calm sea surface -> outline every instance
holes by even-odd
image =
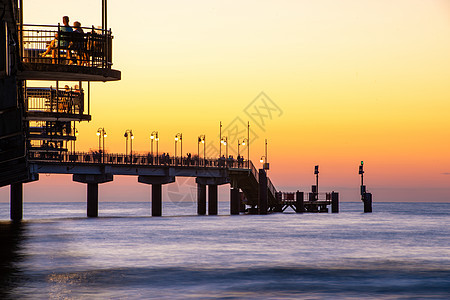
[[[0,241],[0,299],[140,299],[144,298],[167,299],[408,299],[450,299],[450,203],[374,203],[374,214],[362,214],[362,203],[341,203],[341,214],[275,214],[264,216],[249,215],[229,216],[229,202],[220,202],[220,216],[195,216],[196,208],[193,203],[164,203],[163,217],[151,218],[149,203],[100,203],[99,219],[85,219],[85,203],[24,203],[24,222],[18,226],[9,225],[9,203],[0,203]]]

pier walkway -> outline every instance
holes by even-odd
[[[230,197],[231,205],[230,214],[237,214],[246,211],[253,213],[265,214],[275,210],[281,203],[277,196],[277,191],[270,179],[266,175],[266,170],[257,170],[251,161],[239,161],[231,159],[213,159],[209,158],[203,159],[188,157],[177,157],[142,155],[132,155],[92,152],[68,152],[48,157],[48,153],[37,152],[29,154],[29,164],[32,177],[38,181],[39,173],[50,174],[73,174],[73,181],[87,183],[88,216],[98,216],[98,184],[112,181],[115,175],[138,176],[138,182],[152,185],[152,216],[161,216],[162,185],[174,182],[176,177],[195,177],[197,185],[198,211],[199,215],[206,214],[206,186],[208,186],[208,214],[217,214],[217,186],[227,184],[231,186]]]

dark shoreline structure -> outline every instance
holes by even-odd
[[[83,28],[85,33],[65,32],[60,25],[25,25],[23,21],[23,9],[21,0],[10,1],[1,0],[4,8],[0,26],[0,186],[10,185],[10,216],[12,221],[20,221],[23,217],[23,184],[39,180],[39,173],[64,174],[73,174],[73,181],[87,184],[87,217],[98,217],[98,184],[113,181],[114,175],[138,176],[138,182],[151,185],[152,216],[162,216],[162,185],[174,182],[177,176],[196,178],[198,215],[206,215],[208,201],[208,215],[218,215],[218,185],[230,184],[230,214],[234,215],[242,213],[261,214],[284,211],[290,206],[296,213],[311,212],[328,212],[328,205],[333,213],[339,213],[339,196],[338,192],[318,193],[318,165],[315,169],[316,181],[310,193],[297,192],[293,193],[277,191],[267,175],[268,166],[267,159],[263,169],[257,170],[251,161],[242,159],[197,157],[172,156],[149,155],[119,154],[105,153],[104,145],[105,129],[100,127],[97,131],[99,138],[99,151],[87,153],[76,152],[75,145],[78,133],[74,122],[90,121],[90,82],[107,82],[121,79],[121,72],[112,68],[112,32],[107,26],[107,0],[102,0],[102,28],[89,27]],[[38,86],[28,86],[29,79],[49,83]],[[60,86],[59,81],[74,82],[74,87]],[[51,56],[48,47],[56,42],[57,47],[53,46]]]

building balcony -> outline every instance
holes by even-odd
[[[81,89],[70,89],[72,88],[59,89],[51,87],[47,88],[27,87],[24,91],[26,107],[25,121],[59,121],[63,122],[74,121],[87,121],[91,120],[91,116],[85,113],[84,96],[84,91]]]
[[[121,72],[117,70],[112,69],[112,35],[110,30],[105,30],[93,28],[83,28],[84,33],[62,31],[60,25],[55,26],[49,25],[22,25],[19,29],[20,34],[21,54],[21,67],[19,65],[18,78],[25,80],[49,80],[72,81],[112,81],[121,79]]]

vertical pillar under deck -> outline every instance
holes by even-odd
[[[339,194],[335,192],[332,192],[331,196],[332,204],[331,202],[331,207],[332,213],[339,213]]]
[[[162,184],[152,184],[152,216],[162,216]]]
[[[206,186],[205,184],[197,183],[197,199],[198,211],[197,209],[198,215],[206,215]]]
[[[218,186],[214,184],[210,184],[212,185],[208,185],[208,214],[211,215],[217,215],[218,213]]]
[[[241,202],[239,188],[231,188],[230,193],[230,214],[233,215],[239,215],[240,211],[240,204]]]
[[[10,185],[10,217],[12,221],[18,221],[22,220],[23,216],[23,183],[14,183]]]
[[[98,183],[87,183],[87,217],[98,217]]]
[[[268,195],[267,176],[266,171],[263,169],[259,169],[259,188],[258,209],[258,214],[263,215],[267,214],[268,206]]]
[[[297,191],[296,194],[296,213],[303,213],[304,211],[304,193],[299,191]]]

